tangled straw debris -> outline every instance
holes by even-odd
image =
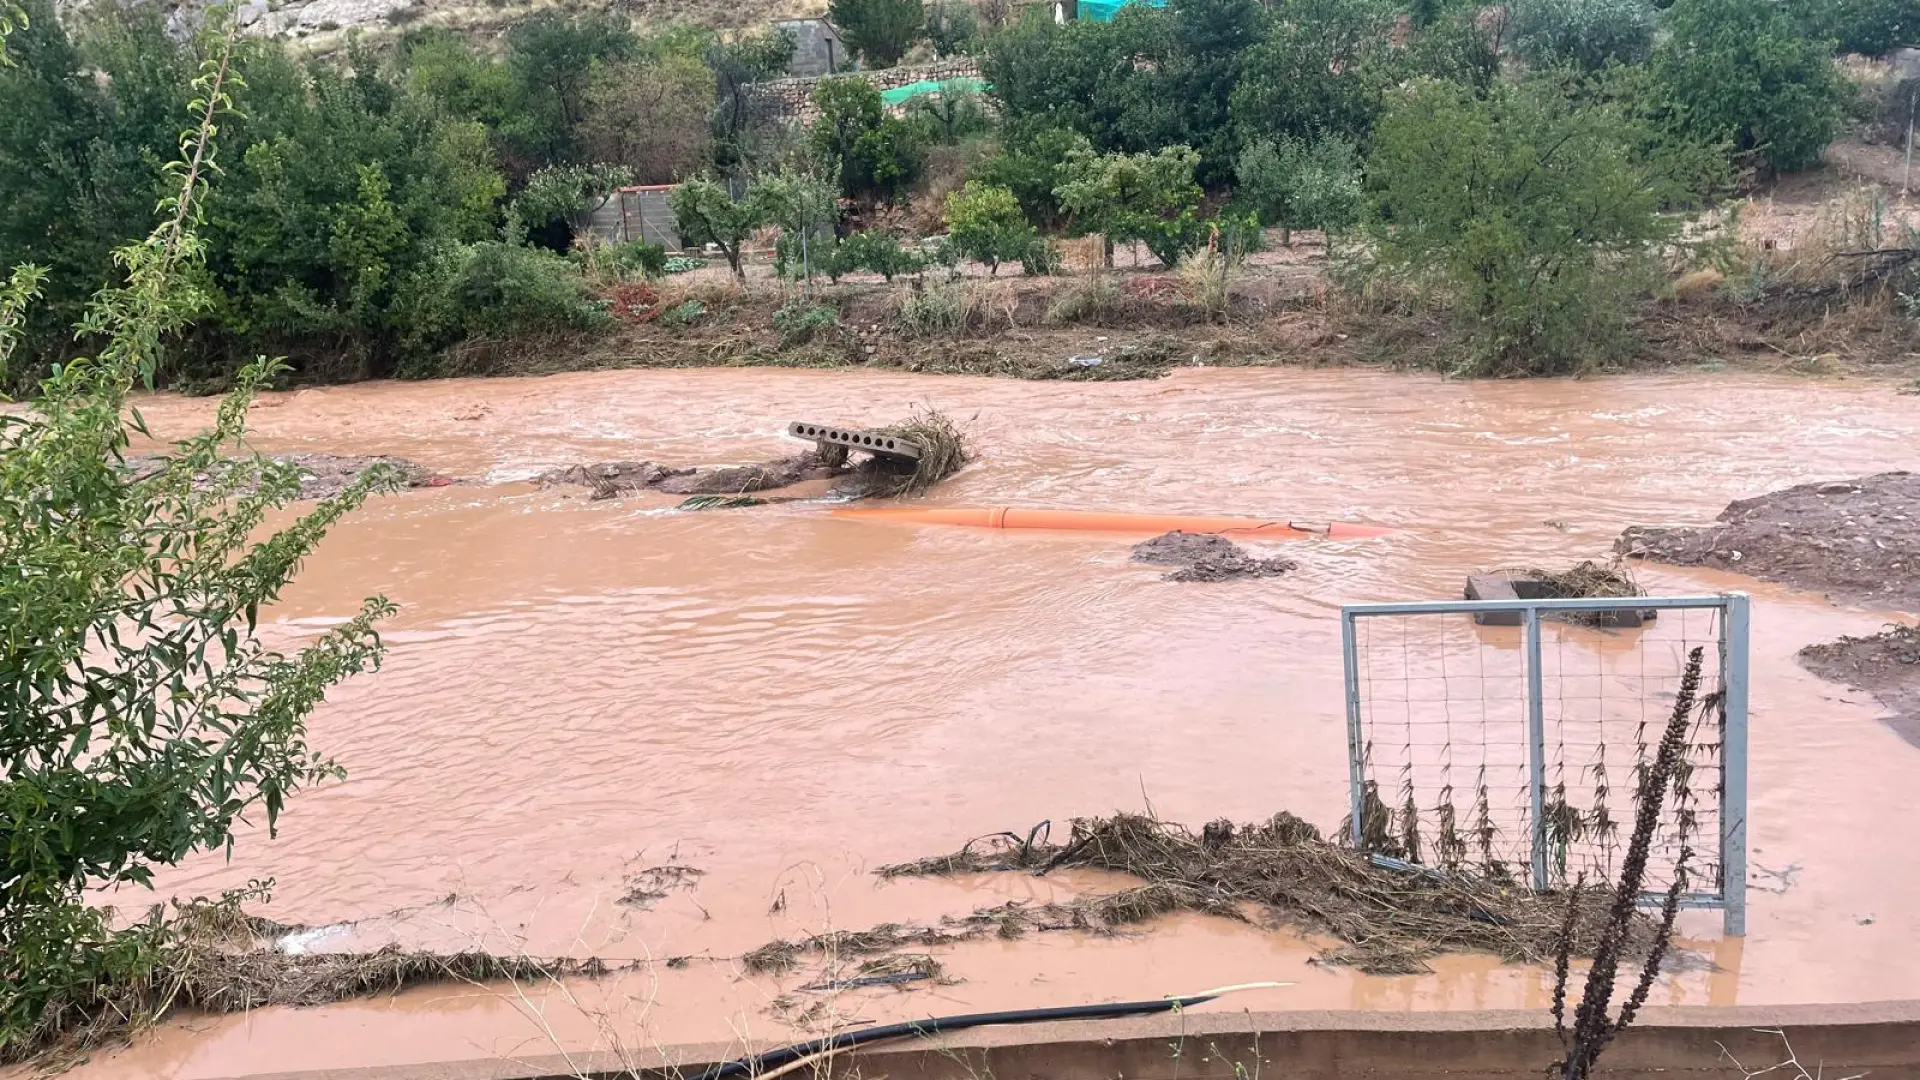
[[[943,412],[930,408],[915,414],[902,423],[877,430],[879,434],[909,441],[920,448],[920,456],[909,468],[903,460],[874,455],[855,465],[853,479],[835,489],[839,493],[864,498],[918,495],[958,472],[970,459],[968,440],[959,426]]]
[[[1190,910],[1248,922],[1263,911],[1274,923],[1340,939],[1321,959],[1375,974],[1426,973],[1428,959],[1446,952],[1480,951],[1510,962],[1549,963],[1556,953],[1569,904],[1574,912],[1571,942],[1576,955],[1591,955],[1606,921],[1610,892],[1601,887],[1579,887],[1554,896],[1499,886],[1464,874],[1410,873],[1375,865],[1368,856],[1329,842],[1310,824],[1284,811],[1266,822],[1242,827],[1221,819],[1199,833],[1139,813],[1076,820],[1065,844],[1008,833],[970,842],[955,853],[880,868],[883,878],[1019,870],[1042,874],[1065,866],[1128,873],[1143,885],[1047,905],[1014,902],[925,925],[885,924],[863,932],[844,931],[766,945],[745,957],[749,971],[782,971],[794,966],[802,954],[869,955],[911,946],[923,948],[991,937],[1014,938],[1031,931],[1072,930],[1110,934],[1164,914]],[[1652,935],[1652,921],[1636,914],[1630,929],[1637,940]]]
[[[212,1014],[244,1013],[265,1006],[313,1006],[395,992],[414,985],[495,980],[547,981],[559,977],[600,977],[616,970],[598,959],[512,957],[474,950],[447,954],[388,947],[365,953],[287,952],[275,946],[276,939],[302,929],[243,914],[234,896],[224,900],[178,903],[170,919],[158,906],[142,927],[157,946],[157,963],[143,978],[93,985],[87,994],[54,999],[31,1032],[0,1047],[0,1065],[33,1062],[51,1071],[72,1066],[93,1049],[122,1043],[180,1008]]]

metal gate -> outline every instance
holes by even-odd
[[[1545,892],[1583,874],[1588,881],[1614,881],[1615,860],[1633,826],[1633,782],[1656,751],[1691,654],[1701,653],[1698,697],[1687,741],[1654,841],[1644,898],[1657,903],[1676,876],[1684,872],[1683,905],[1723,909],[1726,934],[1745,933],[1749,600],[1743,593],[1714,596],[1454,601],[1350,605],[1341,609],[1350,766],[1352,844],[1379,860],[1491,876]],[[1629,629],[1584,625],[1623,614],[1641,626]]]

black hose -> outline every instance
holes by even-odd
[[[816,1054],[904,1036],[926,1035],[981,1026],[1031,1023],[1055,1020],[1106,1018],[1157,1013],[1197,1005],[1215,999],[1216,993],[1154,1000],[987,1012],[915,1020],[844,1032],[719,1064],[697,1075],[693,1080],[723,1080],[730,1077],[754,1076]]]

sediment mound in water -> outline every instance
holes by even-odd
[[[1681,566],[1708,566],[1826,594],[1835,601],[1920,611],[1920,473],[1889,472],[1853,480],[1806,484],[1731,503],[1716,519],[1720,524],[1699,528],[1631,527],[1616,542],[1616,550],[1626,556]]]
[[[301,473],[299,499],[321,499],[336,495],[368,469],[383,465],[397,470],[407,487],[439,487],[459,483],[454,479],[434,472],[416,462],[388,455],[346,456],[319,453],[298,453],[292,454],[266,455],[271,460],[295,466]],[[159,459],[151,457],[135,457],[128,460],[138,477],[150,476],[160,468]]]
[[[1025,871],[1042,874],[1068,866],[1125,873],[1143,881],[1139,887],[1049,904],[1010,903],[925,925],[895,924],[768,944],[743,958],[752,971],[790,968],[804,952],[830,953],[841,957],[1048,930],[1107,932],[1175,911],[1196,911],[1244,921],[1256,906],[1284,925],[1340,940],[1321,959],[1378,974],[1426,973],[1428,958],[1459,950],[1491,953],[1511,962],[1552,963],[1571,899],[1575,908],[1573,954],[1590,957],[1606,919],[1612,891],[1599,885],[1541,895],[1459,874],[1408,873],[1377,866],[1366,856],[1328,841],[1309,823],[1283,811],[1267,821],[1241,827],[1220,819],[1198,833],[1140,814],[1075,820],[1066,843],[1050,843],[1040,827],[1025,836],[1008,832],[969,842],[955,853],[879,868],[882,877],[935,876],[993,871]],[[1644,947],[1656,928],[1643,912],[1634,916],[1630,935]]]
[[[1222,536],[1210,534],[1194,534],[1176,530],[1137,544],[1132,550],[1132,561],[1149,564],[1175,566],[1180,568],[1163,576],[1167,581],[1222,581],[1238,578],[1279,576],[1296,568],[1296,563],[1278,558],[1265,559],[1252,556]]]
[[[1844,637],[1835,642],[1808,646],[1797,653],[1801,665],[1817,676],[1873,695],[1892,714],[1888,724],[1910,744],[1920,748],[1920,629],[1896,625],[1874,636]]]

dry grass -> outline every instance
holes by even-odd
[[[197,901],[177,905],[170,918],[157,907],[145,927],[159,944],[157,963],[142,979],[97,985],[84,995],[55,999],[29,1034],[0,1047],[0,1065],[29,1061],[50,1069],[68,1068],[96,1048],[118,1045],[179,1009],[215,1014],[241,1013],[267,1006],[310,1006],[367,997],[432,983],[604,976],[613,970],[597,959],[503,957],[478,949],[447,954],[404,950],[396,946],[360,953],[288,953],[275,946],[275,938],[299,929],[243,914],[238,903],[246,896],[232,895],[219,902]]]
[[[863,460],[855,469],[855,478],[850,488],[861,497],[902,497],[919,494],[956,473],[971,459],[968,440],[958,424],[936,409],[928,408],[895,425],[879,429],[880,433],[909,441],[920,448],[921,454],[908,471],[899,460],[875,455]]]
[[[1066,844],[1007,834],[971,842],[956,853],[880,869],[882,876],[932,875],[1017,869],[1041,873],[1068,866],[1127,873],[1145,882],[1138,887],[1053,905],[1008,904],[929,927],[879,927],[863,938],[835,940],[836,947],[878,948],[893,940],[926,945],[990,936],[1012,937],[1033,930],[1075,929],[1105,932],[1181,909],[1246,920],[1250,909],[1263,910],[1279,923],[1340,940],[1322,959],[1382,975],[1425,972],[1427,959],[1452,951],[1487,952],[1512,962],[1551,962],[1569,902],[1576,912],[1573,939],[1576,955],[1588,955],[1599,940],[1610,896],[1607,890],[1588,887],[1550,896],[1507,888],[1460,873],[1405,872],[1376,865],[1368,856],[1327,841],[1303,820],[1283,812],[1261,824],[1241,827],[1219,820],[1195,835],[1183,827],[1138,814],[1076,820]],[[802,942],[769,945],[763,956],[814,947]],[[1635,936],[1651,935],[1651,921],[1636,917]]]

